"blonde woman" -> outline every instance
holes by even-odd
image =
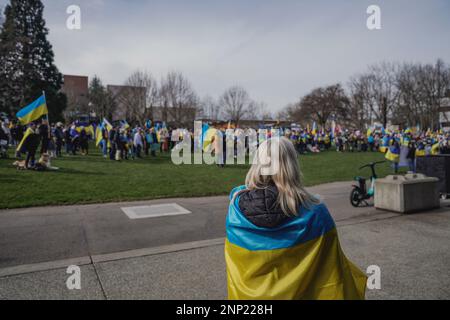
[[[227,218],[227,238],[225,248],[225,256],[227,268],[228,296],[232,299],[365,299],[366,276],[346,258],[340,246],[335,224],[326,207],[318,198],[308,192],[303,186],[296,150],[289,140],[283,137],[269,139],[261,144],[257,153],[258,160],[252,166],[246,178],[246,185],[234,189],[230,197],[231,201]],[[274,174],[267,176],[263,166],[278,157],[278,162]],[[278,150],[278,155],[273,150]]]

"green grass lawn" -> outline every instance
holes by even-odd
[[[151,199],[159,198],[222,195],[228,194],[233,187],[243,184],[249,166],[229,166],[225,168],[203,165],[185,165],[177,166],[172,163],[169,155],[159,155],[155,158],[148,157],[144,159],[115,162],[103,158],[96,149],[91,148],[91,156],[65,156],[61,159],[52,161],[52,166],[61,167],[59,171],[50,172],[18,171],[12,166],[14,159],[0,160],[0,209],[37,206],[79,204]],[[359,167],[369,162],[383,160],[383,155],[379,153],[339,153],[332,151],[318,154],[301,156],[299,161],[304,175],[305,185],[310,186],[330,182],[352,180],[355,175],[369,176],[369,170],[358,171]],[[388,164],[381,164],[378,171],[380,177],[387,175],[392,171]]]

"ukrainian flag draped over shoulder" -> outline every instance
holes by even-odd
[[[241,212],[238,206],[239,196],[233,200],[235,193],[245,189],[244,185],[233,190],[227,220],[227,237],[225,247],[225,256],[227,268],[228,298],[234,300],[269,300],[273,299],[284,300],[304,299],[309,300],[322,299],[326,300],[337,299],[364,299],[367,277],[346,258],[340,246],[335,225],[325,205],[321,204],[314,207],[310,210],[302,209],[300,215],[274,229],[260,228],[249,222]]]
[[[40,97],[35,101],[26,107],[20,110],[16,115],[19,120],[20,120],[21,124],[26,125],[36,120],[37,120],[43,116],[48,114],[48,110],[46,102],[45,95],[43,95]]]

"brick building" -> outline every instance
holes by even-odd
[[[69,119],[77,117],[81,114],[86,114],[90,112],[88,104],[89,104],[89,80],[87,76],[71,75],[63,75],[63,80],[64,82],[61,91],[65,93],[67,97],[68,106],[65,114],[66,119]]]

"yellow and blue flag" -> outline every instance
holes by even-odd
[[[29,128],[27,128],[23,137],[16,150],[18,152],[22,151],[22,148],[25,142],[30,135],[35,134],[35,131],[33,129]]]
[[[122,120],[120,121],[121,127],[121,128],[127,130],[131,127],[126,120]]]
[[[96,132],[96,138],[95,136],[96,142],[96,146],[98,147],[102,141],[103,139],[103,123],[101,123],[98,127],[97,125]]]
[[[109,121],[105,118],[103,118],[102,126],[108,130],[106,131],[110,131],[114,128],[113,127]]]
[[[312,129],[311,133],[312,135],[316,135],[317,131],[317,125],[315,121],[314,120]]]
[[[390,161],[395,162],[399,162],[400,156],[400,150],[396,145],[389,147],[386,154],[385,153],[385,158]]]
[[[227,231],[227,237],[225,247],[225,257],[227,268],[228,297],[232,300],[304,300],[364,299],[367,277],[345,257],[340,245],[335,224],[325,205],[321,204],[314,206],[310,209],[302,208],[300,214],[278,227],[273,229],[257,227],[244,217],[238,206],[240,196],[233,196],[238,192],[245,189],[244,185],[233,190],[230,197],[231,201],[226,223]]]
[[[438,155],[440,151],[440,144],[438,143],[434,143],[436,144],[433,144],[431,149],[430,151],[431,155]]]
[[[26,125],[36,120],[37,120],[43,116],[48,114],[48,110],[45,95],[43,95],[40,97],[35,101],[26,107],[20,110],[16,115],[17,117],[20,121],[22,125]]]

